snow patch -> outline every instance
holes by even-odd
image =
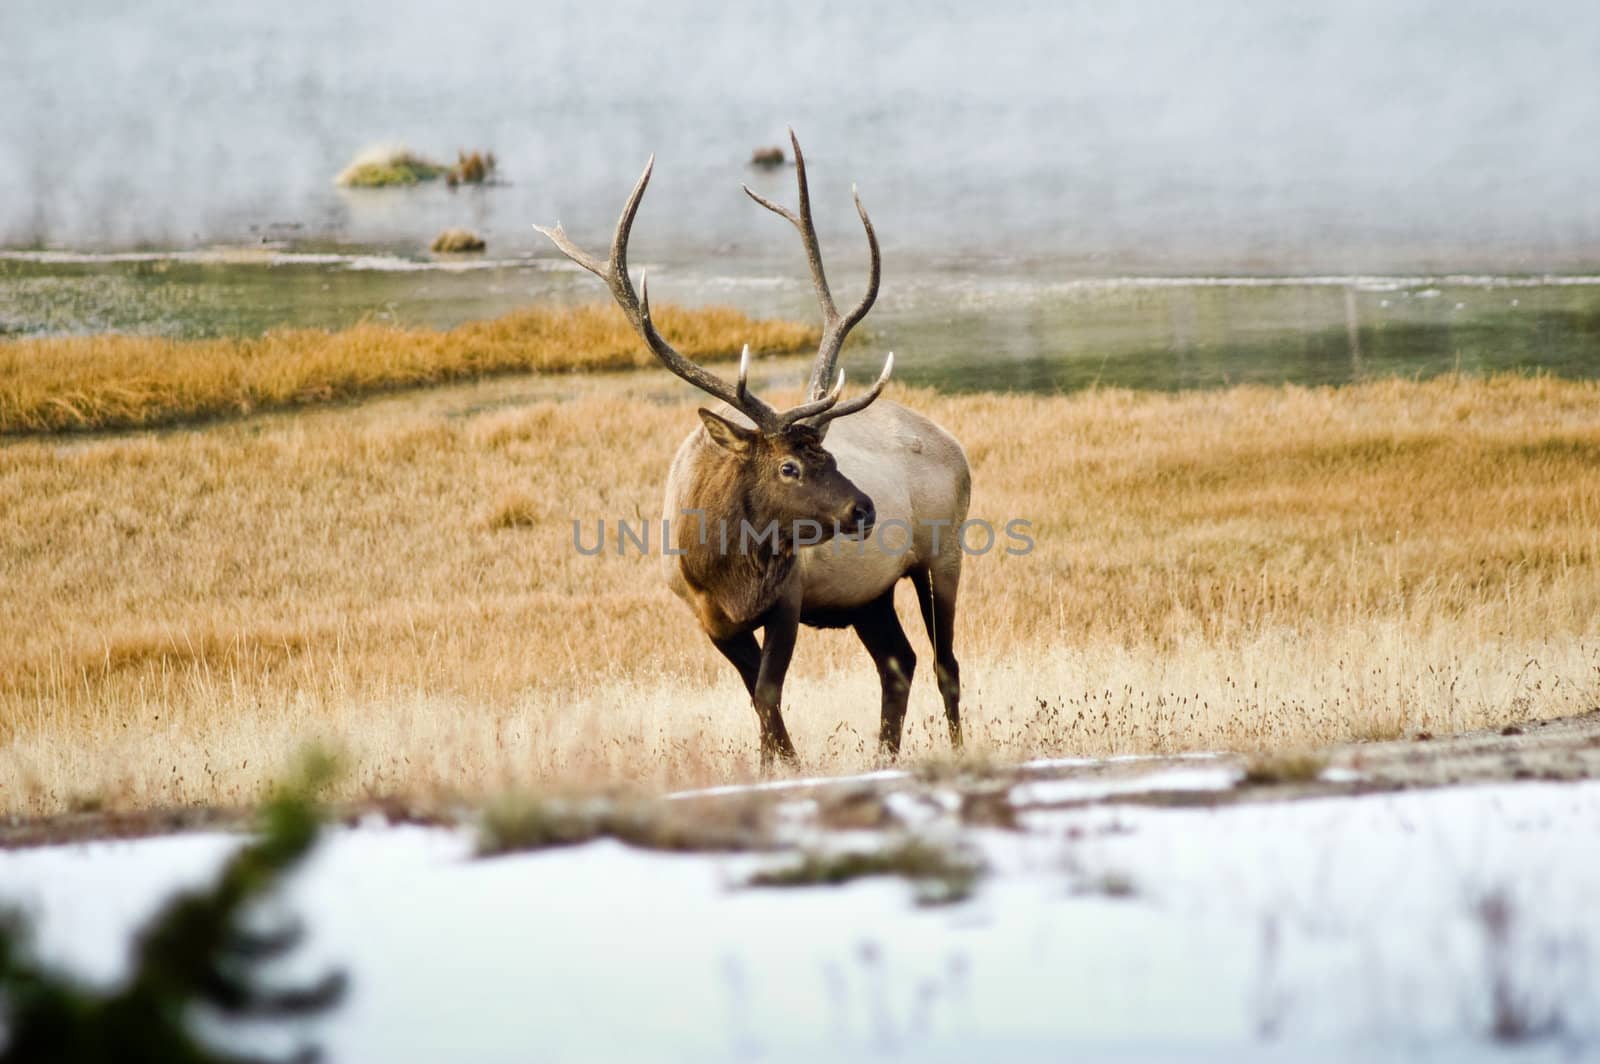
[[[1230,789],[1238,780],[1241,774],[1233,767],[1181,768],[1129,776],[1043,780],[1017,784],[1010,792],[1011,805],[1020,809],[1034,806],[1096,800],[1120,795],[1178,791],[1216,791]]]

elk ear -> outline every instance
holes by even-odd
[[[739,455],[749,454],[757,434],[754,430],[744,428],[702,407],[698,412],[712,441],[729,452]]]

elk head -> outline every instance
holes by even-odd
[[[822,434],[813,426],[797,423],[772,434],[744,427],[706,408],[698,410],[710,441],[733,458],[738,493],[758,527],[776,521],[782,537],[809,543],[823,543],[837,534],[850,538],[863,538],[869,534],[877,517],[872,500],[838,470],[834,457],[822,445]]]

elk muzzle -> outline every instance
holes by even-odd
[[[844,508],[844,512],[837,522],[841,535],[848,539],[864,539],[869,536],[876,522],[876,508],[871,498],[863,494],[859,494]]]

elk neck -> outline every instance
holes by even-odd
[[[683,577],[692,588],[709,597],[730,621],[751,624],[772,607],[795,567],[795,550],[791,529],[779,528],[776,547],[770,535],[757,544],[753,535],[764,532],[770,519],[755,512],[741,461],[707,440],[700,453],[683,508],[702,511],[705,525],[692,515],[675,514],[673,534]]]

